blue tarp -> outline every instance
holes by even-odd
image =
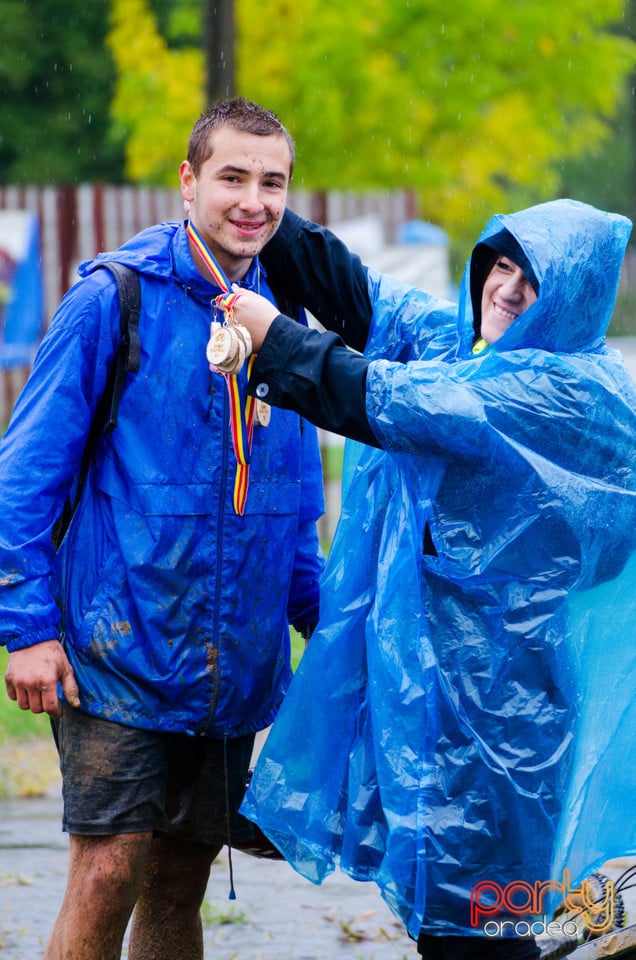
[[[25,211],[0,211],[0,368],[31,365],[43,331],[43,288],[40,255],[39,220],[35,215]]]

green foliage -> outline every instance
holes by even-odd
[[[369,0],[364,4],[343,4],[338,0],[235,0],[237,91],[274,109],[289,127],[299,146],[295,186],[313,189],[384,190],[412,187],[420,198],[420,215],[445,227],[455,241],[471,241],[488,214],[585,188],[585,169],[607,149],[628,77],[636,67],[636,17],[634,0],[572,0],[564,6],[544,0],[511,0],[504,9],[493,0],[451,6],[443,0]],[[0,48],[0,181],[8,183],[118,182],[123,174],[123,143],[127,178],[138,183],[173,186],[193,121],[204,107],[205,67],[202,38],[205,0],[0,0],[4,42]],[[622,165],[616,174],[630,182],[629,170]]]
[[[111,27],[107,40],[118,70],[118,83],[112,106],[112,117],[118,136],[126,137],[126,168],[128,177],[136,182],[158,185],[175,186],[179,162],[185,155],[187,139],[194,120],[204,108],[203,91],[204,64],[202,51],[188,46],[171,49],[165,37],[159,32],[157,20],[146,0],[111,0]],[[175,21],[169,20],[176,30]]]
[[[493,0],[450,6],[443,0],[370,0],[362,6],[329,0],[305,0],[301,6],[288,0],[236,0],[238,91],[276,110],[291,131],[298,145],[297,186],[316,189],[384,190],[409,187],[419,192],[422,217],[443,225],[455,240],[471,241],[489,213],[538,201],[559,194],[564,161],[599,151],[608,139],[627,76],[636,66],[636,43],[618,31],[627,4],[621,0],[574,0],[558,7],[548,0],[512,0],[504,10]],[[113,0],[113,28],[108,39],[120,76],[112,113],[128,139],[127,170],[132,180],[173,184],[192,121],[203,106],[204,66],[202,51],[186,43],[196,30],[195,1],[162,0],[151,7],[149,0]]]
[[[0,47],[0,183],[39,184],[96,181],[118,182],[123,174],[123,146],[109,131],[108,112],[115,76],[113,61],[103,43],[107,28],[108,0],[28,0],[0,0],[0,21],[2,25],[2,43]]]
[[[634,42],[606,29],[622,15],[624,3],[612,0],[601,5],[589,0],[578,0],[559,6],[545,0],[514,0],[503,9],[495,0],[483,0],[478,4],[449,5],[443,0],[373,0],[363,6],[308,0],[300,7],[286,0],[241,0],[238,6],[241,42],[239,49],[239,90],[273,108],[290,126],[298,145],[298,173],[304,187],[348,187],[354,189],[411,187],[420,192],[422,217],[442,224],[454,238],[472,238],[491,212],[551,197],[559,191],[559,164],[564,159],[595,148],[606,138],[623,89],[623,80],[636,61]],[[294,56],[283,56],[276,38],[283,38]]]

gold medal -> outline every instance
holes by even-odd
[[[235,340],[230,332],[230,328],[216,323],[211,323],[210,338],[207,345],[206,352],[206,356],[210,364],[217,367],[224,363],[231,354]]]
[[[235,324],[235,329],[239,336],[244,340],[246,349],[246,357],[249,357],[252,353],[252,341],[251,336],[248,329],[244,326],[239,324]]]
[[[257,398],[255,403],[254,418],[256,424],[263,427],[267,427],[269,424],[271,416],[271,407],[266,403],[264,401]]]

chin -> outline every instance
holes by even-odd
[[[494,325],[482,324],[480,333],[482,337],[487,343],[492,344],[496,342],[500,338],[501,338],[508,328],[507,327],[503,328],[498,324]]]

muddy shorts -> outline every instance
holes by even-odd
[[[228,840],[227,811],[230,816],[231,842],[251,839],[252,825],[237,813],[245,789],[254,738],[250,735],[227,741],[137,729],[86,715],[65,705],[63,717],[53,723],[60,758],[63,786],[63,829],[72,835],[111,835],[137,832],[156,831],[214,845],[224,845]]]

